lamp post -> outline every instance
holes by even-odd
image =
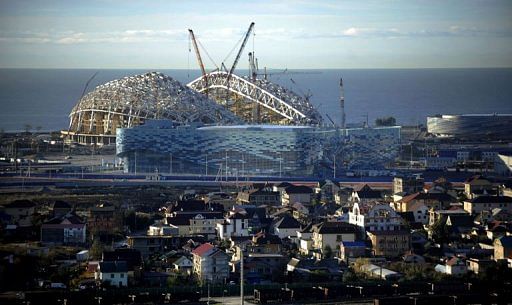
[[[136,303],[135,302],[136,295],[132,294],[127,296],[130,297],[132,301],[132,303]]]

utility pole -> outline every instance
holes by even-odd
[[[240,280],[241,298],[241,305],[244,305],[244,254],[242,248],[242,246],[240,246],[240,251],[241,255],[240,262]]]

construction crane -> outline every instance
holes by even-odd
[[[252,22],[249,27],[247,32],[246,33],[243,41],[237,55],[229,72],[227,78],[227,84],[229,87],[229,81],[234,71],[239,60],[251,33],[254,27],[255,24],[256,23]]]
[[[194,33],[192,29],[188,29],[191,42],[192,41],[195,51],[197,59],[201,69],[202,75],[205,80],[206,85],[205,86],[206,89],[208,86],[208,80],[206,71],[203,63],[197,43]],[[205,91],[206,96],[208,96],[208,91]]]

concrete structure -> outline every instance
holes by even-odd
[[[512,136],[512,115],[508,114],[468,114],[464,115],[447,115],[427,117],[427,132],[439,137],[447,137],[460,139],[475,140],[489,139],[502,140],[509,140]]]
[[[494,165],[494,170],[497,174],[505,176],[510,176],[512,172],[512,153],[499,153],[496,157]]]

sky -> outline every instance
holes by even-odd
[[[51,1],[0,0],[0,68],[37,68],[198,69],[194,50],[190,48],[188,29],[192,28],[201,45],[201,53],[208,70],[212,70],[223,62],[230,67],[238,50],[237,46],[251,22],[255,22],[255,27],[237,68],[248,68],[247,52],[254,50],[260,67],[298,69],[321,68],[455,68],[478,67],[512,67],[512,0],[406,0],[350,1],[306,0],[274,1],[265,0],[241,1],[164,0],[136,1],[125,0]]]

